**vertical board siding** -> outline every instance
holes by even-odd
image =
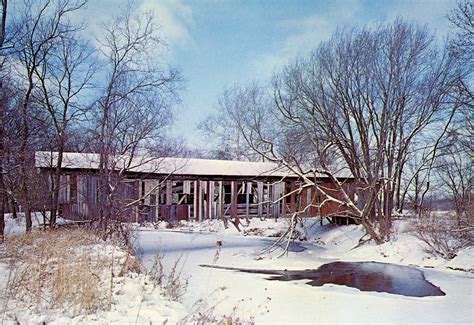
[[[321,201],[325,198],[324,194],[317,191],[315,187],[310,187],[297,191],[302,184],[293,179],[273,182],[253,179],[244,180],[200,179],[190,180],[174,179],[169,176],[163,179],[127,179],[118,183],[114,199],[117,203],[115,207],[120,213],[124,221],[193,220],[232,218],[244,217],[248,219],[255,217],[261,218],[287,216],[295,212],[304,212],[303,216],[324,216],[343,215],[347,212],[335,202],[329,202],[320,206]],[[61,217],[83,220],[97,219],[98,215],[98,177],[93,174],[78,173],[60,176],[59,200]],[[334,184],[326,181],[320,184],[328,193],[340,200],[340,193]],[[353,199],[355,193],[354,186],[350,184],[344,184],[345,189]],[[123,205],[132,205],[123,212]]]

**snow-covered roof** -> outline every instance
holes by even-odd
[[[220,160],[189,158],[174,158],[170,157],[162,158],[150,158],[138,157],[131,159],[128,157],[120,156],[112,159],[109,164],[109,168],[113,168],[117,170],[126,169],[127,172],[133,172],[137,173],[165,175],[171,174],[176,175],[189,175],[196,176],[200,175],[211,176],[250,177],[282,177],[295,176],[291,171],[286,168],[275,163],[267,162],[251,162]],[[62,167],[66,169],[97,170],[99,167],[100,155],[92,153],[69,153],[64,153]],[[58,154],[55,153],[40,151],[35,153],[36,167],[43,168],[50,168],[56,166]]]

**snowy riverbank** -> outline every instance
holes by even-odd
[[[238,232],[231,224],[226,229],[221,221],[183,222],[178,225],[170,225],[164,222],[154,225],[136,226],[136,243],[139,248],[144,268],[141,274],[132,272],[115,276],[112,283],[110,309],[102,311],[83,313],[62,309],[34,310],[33,306],[17,303],[4,293],[2,319],[12,322],[16,319],[23,323],[109,323],[178,322],[213,321],[227,319],[244,322],[279,323],[349,322],[354,323],[422,323],[442,322],[472,323],[474,319],[474,273],[459,270],[474,270],[474,247],[463,249],[453,260],[436,258],[425,252],[426,245],[415,237],[407,221],[396,221],[394,226],[395,232],[391,241],[378,246],[369,242],[359,247],[354,248],[364,233],[361,226],[352,225],[346,226],[320,225],[318,220],[306,220],[303,227],[298,227],[298,237],[306,240],[296,240],[288,254],[280,258],[275,258],[282,250],[281,246],[266,255],[262,253],[288,228],[288,219],[264,220],[252,219],[249,225],[242,221],[242,231]],[[266,275],[205,268],[198,265],[205,264],[266,270],[293,270],[316,269],[322,265],[333,261],[374,261],[415,267],[423,272],[426,279],[445,292],[445,296],[415,298],[381,292],[363,292],[353,288],[331,284],[315,287],[307,285],[305,280],[291,281],[269,281]],[[170,301],[159,288],[152,284],[147,274],[152,267],[157,255],[161,255],[165,273],[170,272],[177,261],[181,279],[190,281],[181,303]],[[97,242],[89,248],[96,255],[110,256],[110,244]],[[0,269],[2,291],[11,274],[6,258],[2,258]],[[22,220],[6,218],[10,236],[22,232]],[[125,252],[113,247],[115,259],[122,256]]]
[[[424,251],[424,244],[409,232],[405,222],[397,222],[394,228],[398,230],[392,241],[379,246],[368,243],[352,250],[364,233],[360,226],[320,226],[316,220],[306,223],[306,234],[308,240],[299,242],[300,249],[281,258],[275,258],[279,251],[266,255],[260,254],[275,238],[265,237],[279,235],[287,225],[287,220],[253,221],[240,234],[231,226],[226,230],[220,222],[208,221],[201,223],[186,223],[171,229],[164,224],[155,229],[149,227],[140,229],[138,240],[142,247],[144,265],[150,265],[151,256],[156,253],[163,254],[168,264],[179,258],[184,262],[184,274],[190,277],[190,287],[183,303],[189,308],[200,308],[204,311],[212,306],[214,313],[267,323],[291,323],[340,322],[373,323],[388,322],[392,323],[449,322],[473,323],[474,319],[473,309],[474,274],[467,272],[454,271],[448,267],[455,267],[474,270],[474,250],[470,248],[464,250],[452,261],[432,257]],[[280,281],[269,281],[265,275],[244,273],[198,267],[202,263],[242,268],[286,270],[316,269],[323,264],[334,261],[375,261],[405,265],[417,265],[424,273],[426,279],[446,292],[446,296],[417,298],[376,292],[362,292],[357,289],[330,284],[318,288],[306,285],[304,280],[284,282]],[[195,301],[206,296],[206,304],[196,307]],[[265,236],[252,236],[248,233],[258,233]]]

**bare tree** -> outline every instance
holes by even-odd
[[[400,196],[402,174],[410,151],[415,142],[431,124],[443,128],[444,121],[450,121],[458,106],[452,103],[451,97],[458,74],[458,67],[455,60],[446,53],[438,53],[431,37],[425,29],[397,20],[392,25],[380,26],[377,31],[366,30],[342,32],[319,49],[310,60],[310,66],[303,89],[305,100],[305,113],[315,111],[316,122],[330,138],[357,182],[363,189],[359,195],[365,203],[360,211],[354,211],[357,217],[375,241],[380,242],[386,239],[391,227],[392,210],[396,207],[401,211],[403,200]]]
[[[468,0],[459,0],[456,7],[448,13],[448,18],[451,23],[454,30],[450,40],[450,49],[453,55],[459,57],[462,61],[465,67],[465,71],[467,72],[472,76],[474,61],[474,5],[472,1]],[[464,103],[469,110],[473,110],[474,94],[472,88],[472,77],[470,78],[465,78],[460,80],[460,88],[459,92]]]
[[[58,36],[55,44],[48,56],[44,58],[39,66],[35,68],[35,76],[38,81],[38,101],[47,113],[49,123],[54,131],[51,148],[57,155],[54,168],[54,172],[50,179],[51,193],[50,216],[50,227],[55,225],[59,202],[60,178],[62,171],[63,154],[72,135],[70,131],[73,124],[78,124],[85,119],[86,112],[89,107],[84,95],[91,86],[91,80],[95,67],[95,61],[91,59],[92,51],[87,42],[81,41],[79,34],[71,32],[70,34]]]
[[[3,157],[3,177],[6,201],[9,211],[13,213],[13,217],[17,216],[17,209],[21,207],[24,201],[21,185],[24,177],[18,177],[24,172],[26,176],[28,188],[28,201],[31,207],[35,209],[39,208],[43,209],[48,201],[48,183],[43,181],[34,167],[33,161],[28,160],[25,165],[20,151],[22,139],[23,116],[21,110],[23,95],[18,89],[22,89],[21,84],[11,76],[3,76],[3,87],[1,97],[3,104],[3,142],[4,146]],[[34,151],[35,149],[40,148],[45,136],[50,127],[44,123],[44,116],[40,107],[35,101],[31,101],[29,114],[31,117],[29,125],[29,133],[28,150]]]
[[[424,28],[398,20],[393,23],[372,28],[352,29],[338,31],[330,40],[320,45],[309,58],[296,59],[274,77],[273,106],[266,108],[276,116],[270,121],[261,109],[240,110],[236,120],[244,137],[252,148],[270,160],[277,161],[289,167],[303,179],[306,186],[315,186],[327,199],[345,207],[348,214],[361,223],[374,241],[381,243],[389,238],[393,209],[400,205],[401,180],[406,162],[416,140],[428,131],[445,130],[446,121],[450,121],[458,106],[451,98],[461,70],[455,57],[438,52],[431,36]],[[328,159],[313,160],[313,170],[330,177],[340,192],[338,197],[318,185],[305,172],[308,165],[301,164],[292,151],[282,151],[281,127],[294,133],[292,139],[304,139],[307,150],[317,157],[326,157],[328,150],[332,150],[354,178],[354,182],[358,188],[357,196],[352,195],[337,177],[338,170],[328,164]]]
[[[5,209],[6,196],[3,173],[4,141],[3,143],[4,133],[4,129],[3,125],[4,123],[4,102],[5,98],[2,98],[0,105],[0,242],[4,242],[4,237],[5,221],[4,217]],[[7,13],[7,7],[8,3],[7,0],[2,0],[1,5],[2,13],[1,17],[0,34],[0,70],[3,70],[3,46],[5,38],[6,27]],[[3,83],[0,79],[0,91],[3,95]]]
[[[218,101],[217,108],[217,112],[208,116],[199,124],[198,128],[205,138],[208,143],[214,148],[211,154],[213,158],[230,160],[255,161],[262,159],[247,143],[241,133],[236,120],[242,112],[251,107],[255,107],[263,94],[261,87],[258,83],[254,82],[246,87],[241,87],[237,85],[224,91]]]
[[[462,55],[471,56],[470,60],[472,61],[472,51],[474,47],[474,4],[468,0],[459,0],[455,9],[451,10],[448,14],[448,19],[456,29],[454,36],[451,41],[451,47],[456,55]]]
[[[456,7],[447,14],[454,30],[448,45],[452,55],[458,58],[462,64],[462,68],[466,73],[459,78],[456,99],[461,105],[458,114],[454,117],[453,126],[450,130],[440,149],[440,158],[436,166],[437,176],[441,179],[441,183],[450,195],[454,205],[456,218],[456,224],[460,233],[473,230],[474,216],[472,212],[473,170],[472,160],[474,129],[474,122],[472,116],[472,112],[474,108],[474,98],[472,88],[472,78],[474,59],[474,6],[472,2],[464,0],[458,2]]]
[[[450,45],[453,55],[460,57],[467,75],[459,81],[458,95],[458,99],[462,104],[460,111],[454,122],[454,128],[450,131],[445,150],[442,151],[443,159],[438,172],[444,183],[448,187],[454,202],[457,217],[458,227],[463,223],[469,227],[474,227],[472,208],[473,175],[472,154],[474,148],[472,139],[474,138],[474,122],[472,114],[474,107],[474,94],[472,90],[472,77],[474,61],[474,5],[472,1],[462,0],[457,3],[457,7],[448,13],[448,18],[455,29],[454,34],[451,39]]]
[[[457,107],[456,113],[448,118],[451,124],[444,127],[442,135],[447,135],[436,139],[432,152],[426,153],[426,149],[418,161],[419,168],[412,178],[416,177],[417,187],[422,188],[421,195],[415,197],[417,206],[422,208],[424,198],[430,191],[432,183],[438,180],[441,187],[451,195],[455,210],[457,219],[456,223],[458,227],[470,219],[467,206],[469,205],[472,188],[472,164],[469,157],[473,149],[472,144],[473,131],[472,112],[473,107],[472,77],[474,58],[473,54],[474,20],[474,8],[471,1],[459,1],[456,8],[448,12],[448,18],[455,29],[448,43],[449,55],[455,59],[459,65],[459,73],[455,81],[451,96]]]
[[[251,82],[246,85],[235,85],[224,90],[219,98],[216,113],[212,114],[200,123],[199,128],[206,138],[217,150],[215,157],[219,158],[255,161],[268,159],[255,150],[247,141],[245,128],[251,125],[258,125],[268,138],[271,138],[285,157],[294,159],[299,163],[305,163],[309,169],[312,165],[308,161],[314,161],[314,152],[306,150],[312,145],[299,126],[288,124],[271,109],[274,102],[270,95],[271,87],[263,83]]]
[[[99,170],[99,187],[100,223],[103,229],[107,229],[109,220],[120,219],[124,204],[116,204],[125,185],[124,175],[130,170],[153,159],[146,153],[145,148],[156,147],[157,142],[162,138],[164,129],[172,120],[171,106],[179,98],[177,92],[180,88],[181,78],[178,71],[159,64],[159,52],[164,44],[158,36],[154,18],[151,13],[139,14],[129,7],[123,14],[102,28],[102,35],[99,39],[101,56],[101,63],[105,68],[105,86],[97,103],[97,137],[98,141],[96,149],[100,155]]]
[[[44,72],[58,43],[72,33],[79,29],[68,22],[68,15],[80,9],[85,5],[85,1],[65,0],[48,0],[35,2],[26,0],[22,3],[22,11],[14,20],[13,29],[17,31],[18,35],[15,41],[15,65],[19,64],[17,71],[19,77],[23,79],[24,89],[22,90],[23,98],[21,108],[22,123],[21,128],[21,141],[19,149],[20,161],[20,186],[22,194],[22,205],[24,209],[26,218],[26,228],[29,232],[32,226],[31,219],[32,203],[30,199],[29,177],[28,166],[33,164],[33,151],[30,145],[31,137],[31,119],[37,117],[31,113],[31,106],[35,100],[35,93],[39,88],[44,90],[39,77],[44,76]]]
[[[474,227],[474,214],[472,210],[472,201],[473,181],[474,179],[472,163],[470,159],[471,152],[467,152],[457,134],[451,134],[447,143],[441,151],[442,155],[436,167],[437,174],[444,184],[453,201],[456,215],[457,227]]]

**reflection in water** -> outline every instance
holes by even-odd
[[[385,292],[393,294],[416,297],[435,296],[443,296],[446,294],[438,287],[426,280],[422,271],[415,268],[385,263],[367,262],[334,262],[323,265],[315,270],[290,271],[245,269],[204,265],[200,266],[238,271],[243,272],[273,275],[268,280],[290,281],[295,280],[310,280],[306,283],[313,286],[321,286],[329,283],[357,288],[362,291],[368,291]]]

